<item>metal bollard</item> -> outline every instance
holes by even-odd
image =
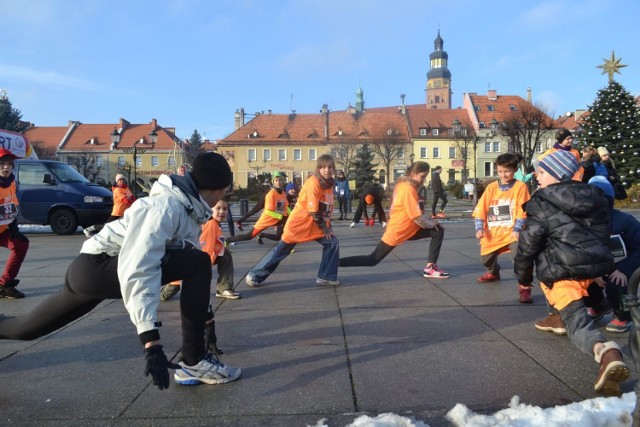
[[[640,324],[640,304],[638,301],[638,286],[640,282],[640,267],[632,275],[628,282],[628,286],[627,293],[624,304],[629,309],[633,323],[633,327],[629,336],[629,346],[638,372],[640,372],[640,331],[637,329]],[[633,427],[640,427],[640,382],[637,381],[635,386],[636,398],[636,405],[632,415]]]

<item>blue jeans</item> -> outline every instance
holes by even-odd
[[[295,244],[286,243],[282,239],[271,251],[268,255],[259,262],[247,275],[257,282],[261,283],[268,278],[269,275],[275,271],[281,261],[285,259],[291,252],[294,248]],[[339,261],[339,241],[334,235],[329,239],[323,237],[315,241],[320,243],[323,247],[322,259],[319,268],[317,278],[334,281],[337,280],[337,273]]]
[[[559,311],[561,317],[565,324],[568,336],[574,345],[580,350],[587,355],[594,356],[593,348],[596,343],[601,342],[606,342],[607,340],[594,325],[587,315],[586,308],[582,300],[572,302],[566,307]]]

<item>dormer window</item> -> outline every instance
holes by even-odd
[[[368,135],[369,134],[365,131],[363,131],[357,136],[363,137],[367,137]]]
[[[493,105],[488,105],[487,107],[488,111],[495,111],[495,106]]]
[[[479,128],[482,129],[486,127],[486,125],[484,121],[479,121]]]
[[[517,109],[516,105],[512,104],[510,104],[509,107],[510,111],[517,111]]]
[[[253,132],[248,135],[248,138],[257,138],[259,135],[257,131],[257,130]]]
[[[425,128],[420,128],[420,130],[419,131],[421,136],[426,136],[427,134],[427,129]]]
[[[432,136],[438,136],[439,134],[439,129],[432,129]]]
[[[289,135],[286,129],[284,129],[282,133],[277,137],[279,138],[289,138]]]
[[[475,111],[481,111],[481,107],[479,105],[475,105],[474,108]]]

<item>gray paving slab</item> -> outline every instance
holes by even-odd
[[[144,375],[142,351],[121,301],[105,301],[89,314],[47,337],[30,342],[0,341],[0,424],[29,425],[175,426],[179,425],[296,426],[316,425],[323,418],[328,426],[348,425],[360,415],[392,412],[438,426],[448,425],[444,415],[459,402],[478,412],[490,413],[506,407],[515,394],[525,403],[546,407],[596,397],[591,385],[598,368],[592,359],[576,350],[567,338],[534,330],[533,322],[547,313],[541,291],[534,290],[534,304],[525,306],[517,303],[517,288],[509,256],[501,257],[502,282],[480,285],[474,279],[483,272],[470,221],[445,221],[446,235],[439,264],[453,275],[447,280],[424,279],[420,272],[426,260],[428,241],[410,242],[397,248],[377,267],[340,269],[339,278],[343,284],[333,289],[314,286],[322,246],[313,243],[299,245],[260,289],[246,286],[244,276],[276,244],[266,240],[264,246],[250,240],[230,247],[234,257],[236,289],[244,294],[241,300],[214,299],[219,342],[225,353],[221,360],[244,369],[240,380],[226,385],[189,387],[173,385],[167,391],[158,391]],[[20,275],[20,287],[28,296],[22,300],[0,300],[0,313],[13,316],[27,311],[62,285],[67,265],[76,256],[85,237],[78,233],[69,237],[37,232],[29,235],[32,244]],[[383,233],[380,227],[349,228],[349,221],[335,224],[343,256],[370,253]],[[179,297],[160,304],[161,333],[167,354],[176,361],[180,355],[179,302]],[[606,333],[622,345],[632,370],[632,379],[624,384],[624,391],[631,391],[638,376],[629,354],[625,336]],[[0,253],[0,268],[4,267],[7,251]]]

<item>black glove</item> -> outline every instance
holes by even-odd
[[[213,353],[217,355],[222,355],[223,351],[217,347],[217,338],[215,330],[215,321],[213,318],[213,312],[210,305],[209,309],[207,322],[205,325],[205,347],[208,351]]]
[[[181,369],[180,365],[168,361],[162,349],[162,345],[154,345],[144,350],[146,363],[145,370],[145,376],[149,376],[151,374],[153,381],[153,385],[157,386],[160,390],[167,389],[169,386],[169,368],[174,369]]]

